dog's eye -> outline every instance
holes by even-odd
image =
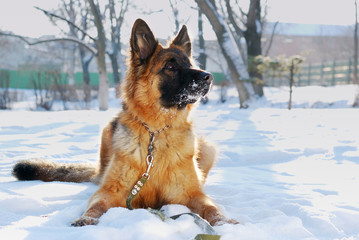
[[[170,70],[174,70],[175,68],[175,64],[173,62],[169,62],[165,65],[165,69]]]

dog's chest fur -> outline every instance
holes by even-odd
[[[174,199],[178,204],[178,199],[187,196],[187,192],[197,190],[199,181],[201,175],[197,168],[196,156],[197,154],[195,137],[190,128],[186,129],[177,129],[169,128],[162,132],[155,135],[153,155],[153,167],[150,171],[150,178],[142,189],[139,195],[133,202],[133,207],[148,207],[157,208],[165,204],[170,204]],[[146,157],[148,153],[149,139],[149,132],[143,131],[138,136],[127,127],[120,124],[115,131],[112,139],[114,156],[116,156],[116,152],[120,152],[125,155],[131,156],[132,161],[123,161],[120,159],[112,159],[112,161],[116,161],[116,165],[129,165],[128,168],[136,168],[137,174],[132,174],[131,180],[126,182],[131,186],[125,186],[131,188],[139,178],[147,169]]]

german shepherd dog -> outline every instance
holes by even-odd
[[[214,203],[203,191],[203,185],[210,169],[214,164],[216,156],[215,148],[203,139],[195,136],[189,114],[197,101],[208,93],[213,79],[211,74],[193,67],[191,56],[191,43],[185,24],[168,47],[163,47],[156,39],[147,24],[142,19],[137,19],[133,25],[130,42],[130,58],[127,76],[122,86],[123,110],[103,129],[100,151],[100,163],[98,167],[90,165],[56,163],[43,160],[32,161],[26,160],[18,162],[13,169],[13,175],[20,180],[33,180],[79,182],[91,181],[99,184],[99,188],[90,199],[86,210],[81,217],[71,225],[76,226],[93,225],[98,223],[100,216],[113,207],[126,207],[126,199],[142,175],[149,179],[131,203],[134,208],[150,208],[157,209],[166,204],[183,204],[213,225],[236,222],[225,217]]]

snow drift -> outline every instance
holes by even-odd
[[[193,115],[199,132],[218,144],[220,152],[218,163],[210,174],[205,191],[223,210],[228,217],[238,219],[242,224],[217,226],[215,230],[222,235],[223,240],[246,239],[359,239],[359,109],[351,109],[350,105],[354,99],[355,86],[323,87],[310,87],[294,88],[293,108],[290,112],[286,108],[288,97],[287,89],[265,88],[265,99],[261,99],[250,109],[240,111],[234,88],[230,90],[226,104],[219,103],[218,89],[211,92],[208,105],[200,105]],[[93,163],[97,161],[101,127],[119,110],[119,101],[112,98],[110,111],[100,112],[95,110],[47,112],[27,111],[31,102],[16,103],[13,111],[0,111],[0,239],[129,239],[158,239],[185,240],[192,238],[201,231],[189,215],[164,222],[154,215],[142,209],[132,211],[122,208],[113,208],[101,217],[99,225],[76,228],[70,226],[71,222],[82,214],[89,198],[97,189],[96,185],[89,183],[78,184],[54,182],[46,183],[38,181],[20,182],[11,176],[11,168],[16,161],[29,158],[42,157],[58,162],[75,162]],[[170,205],[162,208],[166,214],[171,215],[189,211],[185,206]]]

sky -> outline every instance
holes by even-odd
[[[351,25],[355,22],[354,13],[354,0],[267,0],[268,8],[268,21],[275,21],[296,23],[315,24],[344,25]],[[44,9],[50,10],[56,8],[60,0],[0,0],[0,30],[7,31],[26,36],[33,37],[39,37],[43,35],[55,35],[60,32],[58,28],[53,25],[43,13],[35,9],[34,6],[38,6]],[[157,37],[166,38],[174,32],[174,24],[171,11],[170,10],[168,0],[158,0],[154,1],[142,0],[134,0],[131,2],[136,2],[146,10],[150,9],[157,10],[163,8],[165,11],[154,13],[148,15],[140,14],[132,10],[126,16],[124,29],[129,33],[129,30],[136,18],[140,17],[146,20],[154,32]],[[185,7],[179,10],[183,16],[183,20],[188,26],[193,35],[197,34],[197,15],[196,11],[188,9],[188,4],[181,4]],[[206,39],[215,37],[213,32],[207,21],[204,31]],[[248,0],[240,0],[244,5],[248,5]],[[124,34],[124,38],[128,38],[128,34]],[[190,5],[195,6],[194,0]]]

